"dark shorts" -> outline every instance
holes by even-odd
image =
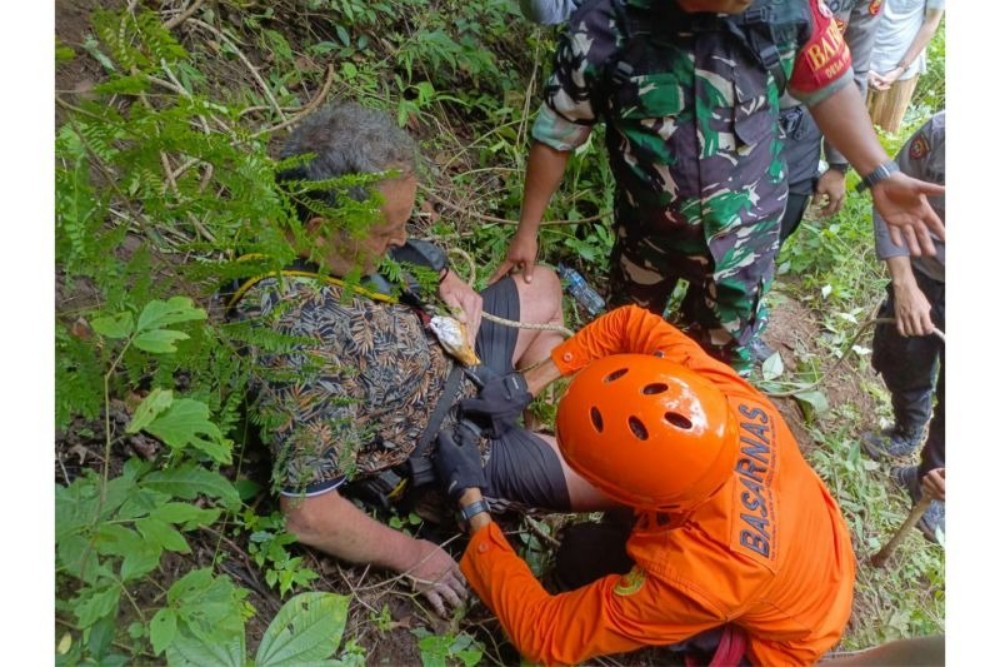
[[[565,479],[558,457],[549,445],[535,434],[522,428],[516,428],[489,443],[487,460],[484,469],[489,488],[488,497],[498,509],[514,506],[536,507],[563,511],[569,509],[569,497]],[[512,359],[517,339],[518,329],[483,319],[476,342],[476,351],[484,365],[497,374],[507,374],[514,370]],[[518,321],[520,313],[519,297],[513,278],[507,277],[482,291],[484,311],[506,319]]]

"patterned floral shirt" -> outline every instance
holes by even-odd
[[[453,362],[423,326],[419,313],[409,306],[378,301],[356,294],[342,301],[343,288],[313,277],[267,278],[252,286],[236,305],[237,317],[278,333],[304,339],[291,350],[267,351],[262,344],[250,352],[261,371],[256,386],[256,412],[264,419],[263,435],[274,452],[274,484],[288,494],[336,487],[345,480],[373,473],[404,462],[413,450],[441,394]],[[464,377],[459,393],[462,397],[475,395],[475,386]],[[454,420],[450,414],[444,424]]]

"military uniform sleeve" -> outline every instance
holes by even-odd
[[[944,184],[944,144],[945,138],[943,113],[938,113],[930,119],[906,141],[895,158],[902,172],[914,178],[937,184]],[[906,246],[897,246],[892,241],[885,221],[877,209],[873,208],[873,222],[875,231],[877,256],[883,260],[893,257],[911,255]]]
[[[716,383],[738,383],[741,387],[747,384],[731,367],[709,356],[697,343],[660,317],[634,305],[629,305],[611,311],[594,320],[583,328],[574,336],[552,350],[550,357],[563,375],[576,372],[595,360],[609,355],[632,353],[652,355],[660,352],[665,359],[680,364],[704,375]]]
[[[636,570],[625,575],[609,575],[585,587],[555,596],[549,595],[534,577],[528,567],[514,552],[496,524],[491,523],[473,536],[459,566],[471,587],[495,614],[518,651],[529,661],[547,664],[576,664],[595,656],[632,650],[648,645],[663,645],[677,642],[722,623],[726,619],[717,612],[703,606],[680,590],[645,577]]]
[[[558,151],[568,151],[584,144],[589,136],[593,125],[597,122],[603,102],[602,97],[603,63],[607,62],[616,47],[616,37],[606,3],[600,3],[576,14],[560,36],[553,73],[546,84],[544,99],[532,129],[532,137]]]
[[[837,25],[830,11],[821,0],[807,0],[811,29],[802,39],[796,57],[789,83],[789,91],[806,105],[813,106],[852,81],[851,54]]]

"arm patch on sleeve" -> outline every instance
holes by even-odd
[[[812,32],[808,40],[800,48],[797,55],[790,82],[791,87],[806,94],[814,93],[837,81],[846,73],[851,73],[851,59],[850,52],[832,14],[822,0],[808,0],[812,27]]]
[[[613,590],[616,595],[621,596],[628,596],[633,595],[639,591],[644,585],[646,578],[645,570],[636,564],[629,572],[621,576],[618,584],[616,584]]]

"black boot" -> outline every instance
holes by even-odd
[[[867,432],[861,435],[862,448],[872,458],[876,460],[897,459],[904,459],[908,457],[918,449],[924,438],[924,427],[914,428],[897,426],[886,428],[879,432]]]

